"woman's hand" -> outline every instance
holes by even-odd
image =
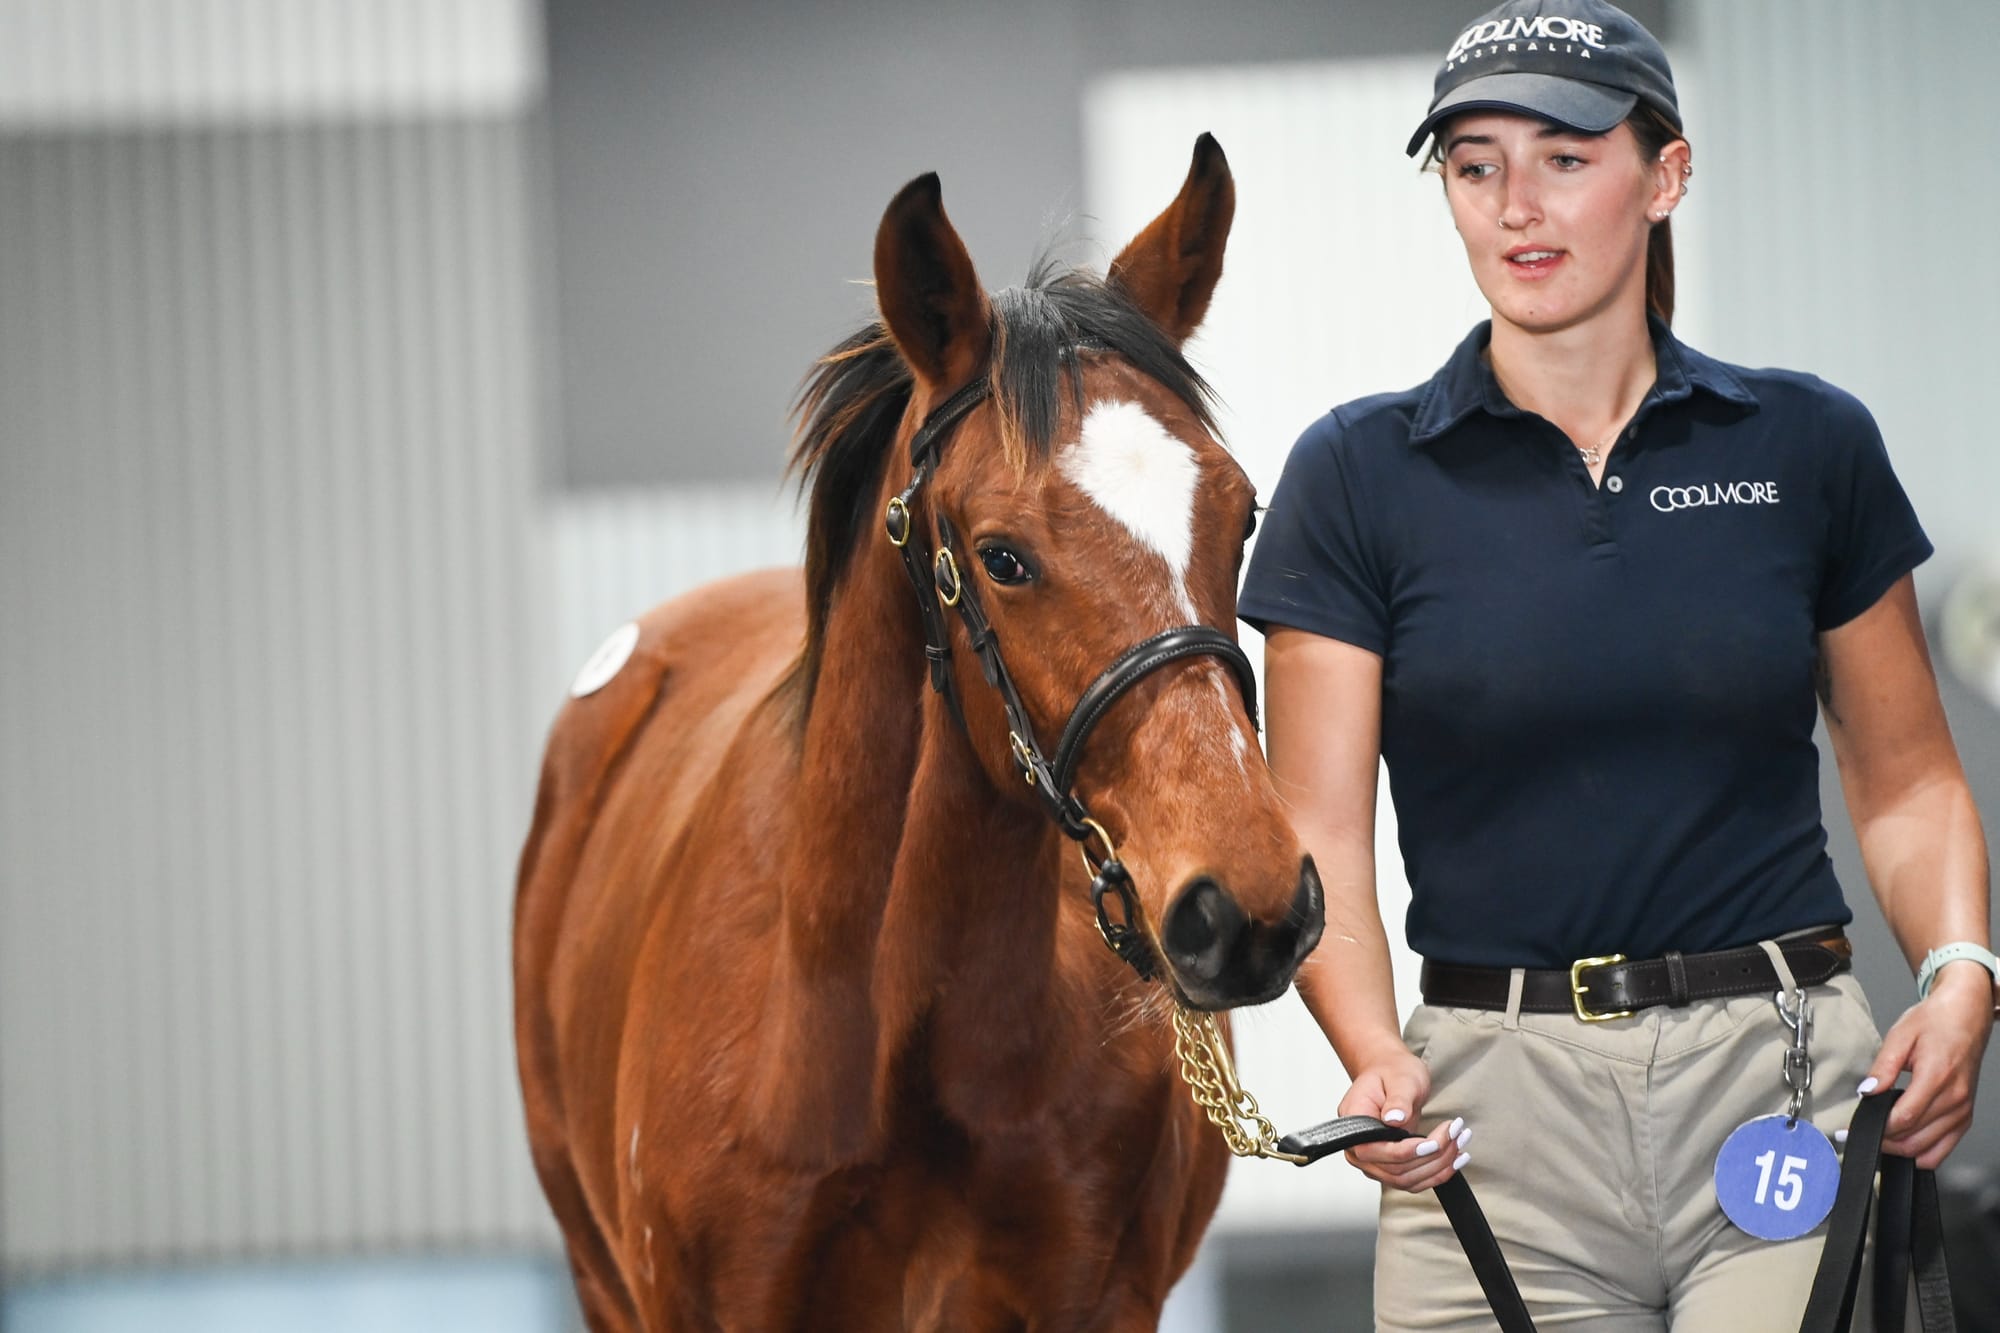
[[[1471,1160],[1467,1148],[1473,1131],[1460,1118],[1434,1128],[1427,1137],[1363,1145],[1347,1151],[1347,1160],[1370,1178],[1384,1185],[1412,1192],[1430,1189],[1444,1182]],[[1364,1066],[1337,1108],[1340,1115],[1366,1115],[1394,1124],[1409,1124],[1419,1112],[1431,1088],[1428,1068],[1419,1057],[1400,1047],[1384,1053]]]
[[[1993,980],[1983,968],[1964,962],[1942,968],[1928,997],[1906,1011],[1889,1030],[1862,1086],[1863,1095],[1890,1087],[1905,1069],[1912,1079],[1887,1121],[1883,1149],[1887,1153],[1914,1158],[1921,1169],[1936,1169],[1970,1128],[1981,1063],[1993,1022]]]

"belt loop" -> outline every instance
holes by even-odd
[[[1503,1030],[1511,1031],[1518,1030],[1520,1025],[1520,1016],[1525,980],[1526,968],[1517,967],[1510,969],[1507,1002],[1502,1023]]]
[[[1676,950],[1669,950],[1664,955],[1669,984],[1669,1006],[1674,1007],[1686,1007],[1691,1000],[1683,954]]]
[[[1785,1001],[1788,1005],[1792,996],[1800,989],[1785,957],[1779,946],[1771,940],[1759,940],[1758,945],[1770,959],[1779,979]]]

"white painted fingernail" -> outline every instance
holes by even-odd
[[[1461,1170],[1468,1165],[1471,1160],[1469,1153],[1461,1152],[1453,1162],[1453,1171]]]
[[[1395,1109],[1384,1112],[1382,1118],[1385,1123],[1394,1124],[1400,1123],[1405,1120],[1406,1114],[1403,1110]]]
[[[1466,1148],[1472,1136],[1472,1127],[1466,1126],[1455,1138],[1456,1145],[1462,1150]]]
[[[1858,1095],[1866,1095],[1873,1092],[1879,1086],[1879,1081],[1876,1077],[1870,1076],[1861,1081],[1857,1090]]]
[[[1843,1144],[1848,1140],[1849,1132],[1847,1129],[1841,1129],[1835,1132],[1834,1141],[1837,1144]]]
[[[1464,1121],[1462,1117],[1457,1117],[1452,1121],[1448,1132],[1450,1136],[1455,1138],[1464,1127]]]
[[[1424,1157],[1432,1155],[1440,1150],[1440,1145],[1434,1140],[1425,1139],[1416,1147],[1415,1156]]]

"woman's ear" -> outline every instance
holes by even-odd
[[[1687,184],[1692,175],[1691,148],[1686,139],[1675,139],[1662,148],[1649,168],[1654,188],[1648,207],[1649,220],[1664,221],[1673,212],[1687,192]]]
[[[991,345],[990,308],[967,250],[942,209],[939,177],[931,172],[907,184],[890,203],[877,230],[874,263],[878,302],[886,327],[912,370],[935,390],[948,391],[969,380],[984,365]]]
[[[1176,199],[1124,249],[1109,267],[1108,281],[1119,288],[1177,342],[1184,342],[1201,322],[1220,277],[1235,204],[1233,178],[1222,150],[1213,136],[1205,132],[1197,139],[1189,172]]]

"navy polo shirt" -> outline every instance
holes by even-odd
[[[1654,321],[1657,379],[1594,484],[1576,448],[1554,424],[1509,403],[1484,359],[1490,326],[1476,327],[1432,380],[1414,390],[1346,403],[1312,425],[1293,448],[1260,530],[1238,610],[1255,627],[1287,626],[1352,643],[1383,657],[1382,744],[1413,898],[1406,925],[1410,947],[1428,958],[1478,965],[1560,967],[1587,955],[1709,951],[1851,917],[1825,851],[1814,740],[1816,635],[1858,616],[1933,550],[1892,470],[1874,419],[1854,397],[1808,374],[1732,367],[1698,354]]]

